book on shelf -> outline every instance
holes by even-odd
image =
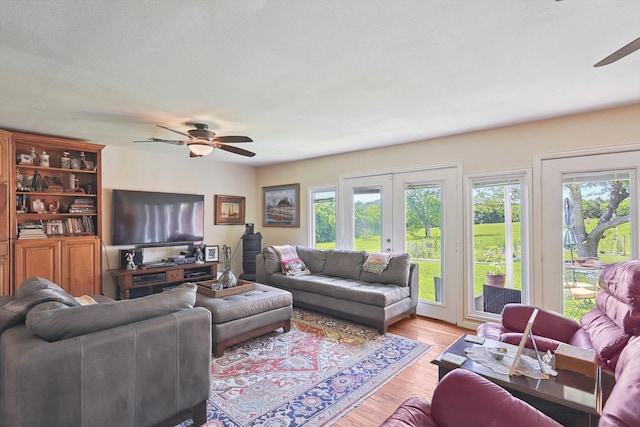
[[[26,229],[42,229],[43,225],[42,220],[38,222],[22,223],[18,224],[18,228],[19,230]]]
[[[42,221],[38,222],[26,223],[18,224],[18,239],[28,239],[47,238],[44,228]]]
[[[77,213],[94,214],[98,212],[95,205],[95,200],[88,198],[76,198],[69,208],[69,213]]]

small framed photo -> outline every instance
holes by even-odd
[[[215,262],[219,261],[219,245],[206,245],[205,250],[205,261],[208,262]]]
[[[214,195],[215,207],[215,215],[214,224],[219,225],[244,225],[245,221],[245,197],[239,196],[234,196]]]
[[[300,204],[299,195],[300,183],[275,186],[262,187],[263,193],[263,226],[268,227],[291,227],[300,228],[300,223],[299,217],[300,209]]]
[[[44,200],[39,198],[36,198],[31,200],[31,212],[38,213],[42,213],[46,211]]]

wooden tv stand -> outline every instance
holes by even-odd
[[[217,268],[218,262],[206,262],[202,264],[193,263],[150,268],[140,268],[136,270],[112,269],[108,271],[114,278],[117,288],[117,294],[120,299],[128,299],[155,293],[161,292],[163,288],[174,286],[186,282],[197,282],[205,280],[211,280],[217,278]]]

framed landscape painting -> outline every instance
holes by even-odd
[[[214,224],[219,225],[243,225],[245,221],[245,197],[239,196],[234,196],[214,195],[215,203],[215,217]]]
[[[299,216],[300,209],[299,190],[300,185],[299,183],[283,185],[262,187],[263,191],[263,227],[300,227]]]

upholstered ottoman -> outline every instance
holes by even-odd
[[[282,327],[286,333],[290,330],[290,321],[292,313],[293,300],[291,292],[266,285],[255,283],[255,289],[241,293],[218,298],[214,298],[198,292],[195,305],[209,310],[212,315],[212,351],[215,357],[221,357],[227,347]]]

